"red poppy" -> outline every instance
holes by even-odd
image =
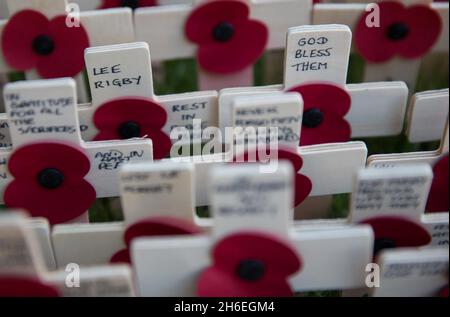
[[[326,143],[345,142],[349,141],[351,137],[351,126],[344,118],[349,111],[351,106],[351,97],[348,92],[335,84],[327,83],[309,83],[289,89],[289,91],[297,92],[301,94],[304,101],[304,109],[300,144],[303,146]]]
[[[89,38],[87,33],[81,23],[79,27],[68,27],[66,24],[66,16],[58,16],[49,21],[46,16],[36,11],[30,10],[25,10],[19,12],[10,18],[3,31],[2,38],[2,49],[6,62],[13,68],[20,71],[27,71],[36,68],[39,75],[43,78],[73,77],[81,72],[84,68],[84,51],[89,45]]]
[[[291,246],[283,240],[270,234],[257,232],[247,232],[245,233],[238,233],[227,237],[217,243],[213,251],[213,265],[205,270],[201,275],[197,285],[198,295],[202,297],[288,297],[293,295],[287,279],[301,269],[302,265],[301,258]]]
[[[153,141],[153,154],[155,159],[163,159],[169,154],[172,144],[170,138],[161,130],[165,125],[167,121],[167,113],[163,107],[151,100],[143,98],[134,97],[130,98],[119,98],[104,104],[94,113],[94,123],[99,132],[93,140],[97,141],[114,140],[147,137]]]
[[[311,180],[307,177],[299,173],[303,165],[303,159],[295,152],[289,149],[285,148],[278,148],[276,156],[278,160],[286,160],[290,162],[293,166],[296,173],[295,180],[294,179],[295,185],[294,184],[295,192],[294,207],[299,205],[308,197],[311,192],[312,188],[312,184]],[[249,163],[251,159],[255,158],[256,162],[267,163],[262,161],[263,158],[260,158],[259,155],[260,151],[255,148],[256,153],[251,153],[252,155],[248,152],[246,152],[242,155],[235,157],[233,160],[234,163]]]
[[[46,217],[52,225],[68,222],[84,214],[96,199],[95,188],[83,178],[90,171],[90,162],[87,156],[77,147],[61,142],[42,142],[24,146],[16,150],[9,159],[8,168],[14,179],[7,187],[4,194],[5,204],[10,208],[22,208],[28,211],[32,217]]]
[[[268,29],[263,23],[249,18],[250,10],[248,6],[245,2],[238,0],[213,0],[205,3],[197,7],[188,18],[185,27],[185,33],[188,39],[199,46],[197,56],[198,61],[201,67],[206,70],[215,73],[220,73],[225,74],[238,72],[254,64],[263,53],[268,41]]]
[[[409,59],[413,59],[418,58],[424,55],[431,49],[438,39],[442,30],[442,22],[439,15],[428,5],[419,4],[406,7],[400,2],[394,1],[386,1],[378,3],[380,10],[380,27],[367,26],[366,19],[371,20],[372,11],[364,13],[357,24],[355,35],[356,45],[360,53],[367,61],[375,63],[386,62],[396,55]]]
[[[114,8],[119,7],[129,7],[134,10],[135,9],[142,7],[146,7],[155,6],[157,5],[157,0],[102,0],[102,5],[101,3],[100,9]]]
[[[410,220],[403,217],[393,216],[381,216],[365,220],[361,223],[370,225],[374,232],[375,239],[374,254],[376,254],[380,251],[385,249],[401,247],[417,247],[426,245],[431,242],[431,237],[427,230],[418,224]]]
[[[428,199],[426,210],[428,212],[444,212],[449,211],[449,153],[442,158],[435,165],[433,169],[434,176],[430,192]]]
[[[0,275],[0,297],[58,297],[59,293],[57,289],[51,286],[44,284],[36,279],[32,278],[6,276],[2,277]]]
[[[196,225],[181,219],[169,217],[152,217],[152,218],[140,221],[128,228],[124,235],[124,239],[127,249],[122,250],[113,255],[110,261],[112,263],[131,263],[131,260],[129,250],[134,239],[141,237],[168,236],[181,235],[200,234],[202,232]]]

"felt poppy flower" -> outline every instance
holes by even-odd
[[[371,20],[372,11],[364,13],[358,21],[355,32],[355,38],[356,46],[360,54],[368,61],[374,63],[386,62],[397,55],[407,59],[416,59],[426,54],[434,45],[440,36],[442,29],[442,22],[440,17],[429,5],[418,4],[406,7],[401,2],[393,1],[385,1],[379,3],[380,13],[380,27],[371,26],[366,24],[366,19]]]
[[[375,241],[374,250],[375,255],[382,250],[387,249],[401,247],[417,247],[426,245],[431,242],[431,237],[427,230],[418,224],[410,220],[403,217],[393,216],[381,216],[368,219],[362,222],[362,224],[367,224],[371,226],[374,232]]]
[[[439,293],[439,297],[445,298],[449,297],[449,287],[448,285],[442,289]]]
[[[250,11],[248,6],[245,2],[238,0],[216,0],[209,1],[199,6],[191,13],[186,22],[185,27],[185,34],[190,41],[198,45],[197,59],[201,67],[210,72],[224,74],[234,73],[242,70],[254,64],[263,53],[267,44],[269,32],[266,26],[262,22],[249,19]]]
[[[0,276],[0,297],[47,297],[59,297],[59,293],[57,289],[51,286],[45,284],[36,279],[32,278],[19,277],[7,276]]]
[[[32,217],[46,217],[52,225],[68,222],[84,214],[96,199],[95,188],[83,178],[90,171],[90,162],[87,156],[77,147],[61,142],[42,142],[27,145],[15,150],[9,159],[8,164],[9,171],[14,178],[8,185],[4,194],[5,205],[11,208],[18,208],[27,210]]]
[[[303,160],[300,155],[291,149],[279,147],[275,156],[279,160],[286,160],[291,163],[296,174],[295,176],[294,193],[295,196],[294,201],[294,207],[299,205],[308,197],[311,192],[312,188],[312,184],[311,180],[307,177],[299,173],[303,165]],[[260,152],[255,147],[250,154],[248,151],[243,154],[235,157],[233,160],[234,163],[267,163],[269,162],[264,162],[264,158],[259,157]],[[267,153],[264,150],[263,153]],[[271,155],[275,155],[272,152]]]
[[[35,68],[40,76],[47,79],[50,78],[73,77],[81,72],[84,68],[84,51],[89,45],[89,38],[87,33],[81,23],[79,27],[68,27],[66,24],[66,16],[58,16],[49,21],[43,14],[32,10],[25,10],[19,12],[10,18],[8,22],[4,28],[1,40],[3,54],[6,61],[14,70],[27,71]]]
[[[350,140],[351,136],[351,127],[344,117],[349,112],[351,105],[351,97],[347,91],[337,85],[329,83],[309,83],[289,89],[289,91],[297,92],[301,94],[304,102],[304,109],[300,145],[304,146],[318,144],[327,143],[346,142]]]
[[[194,224],[185,220],[171,217],[152,217],[138,222],[127,229],[124,235],[124,240],[127,247],[126,249],[120,251],[113,255],[110,261],[112,263],[131,263],[130,251],[131,244],[134,239],[142,237],[169,236],[184,235],[199,234],[203,232]]]
[[[163,159],[169,154],[172,144],[170,138],[161,130],[165,125],[167,121],[167,113],[163,107],[151,100],[143,98],[133,97],[128,98],[126,97],[113,100],[102,105],[94,114],[94,123],[99,132],[94,139],[96,141],[115,140],[148,137],[153,141],[153,155],[155,159]]]
[[[426,210],[428,212],[444,212],[449,211],[449,154],[447,154],[438,161],[435,165],[433,169],[434,176],[428,199]]]
[[[104,9],[120,7],[128,7],[134,10],[135,9],[142,7],[146,7],[155,6],[157,5],[157,0],[102,0],[102,5],[101,3],[100,9]]]
[[[302,266],[301,258],[287,242],[273,235],[260,232],[246,232],[231,235],[218,242],[213,250],[213,265],[202,272],[197,284],[197,292],[200,297],[291,297],[293,293],[288,282],[288,278],[300,270]]]

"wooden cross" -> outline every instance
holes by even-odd
[[[100,131],[95,123],[96,116],[107,108],[110,103],[120,100],[145,98],[148,103],[156,103],[156,105],[150,104],[145,118],[139,118],[140,114],[133,120],[144,121],[161,114],[161,110],[167,117],[166,121],[159,125],[156,130],[161,130],[168,139],[172,131],[182,127],[192,131],[194,127],[193,120],[199,118],[202,122],[202,128],[218,125],[217,101],[217,91],[208,91],[159,96],[154,95],[151,62],[149,48],[145,42],[134,43],[93,48],[87,49],[85,56],[92,99],[92,104],[80,107],[79,114],[83,140],[93,140]],[[156,151],[160,140],[154,137],[155,160],[167,157],[170,151],[170,147],[163,151]],[[130,113],[134,113],[133,102],[119,106],[126,107]],[[142,133],[135,136],[144,136],[147,126],[141,124],[140,129]],[[121,118],[117,118],[117,127],[126,122],[120,122]],[[139,113],[145,113],[143,108]],[[150,110],[160,110],[155,113]]]
[[[409,88],[414,91],[420,68],[423,55],[421,57],[410,59],[395,57],[383,62],[367,62],[365,67],[364,82],[392,80],[401,80],[407,83]],[[341,23],[347,25],[352,29],[354,35],[357,30],[358,22],[366,11],[367,3],[325,3],[321,4],[315,4],[313,12],[313,24]],[[417,4],[423,4],[428,6],[437,14],[439,19],[442,24],[442,30],[438,38],[426,54],[439,53],[448,53],[449,25],[449,4],[440,2],[432,2],[432,0],[401,0],[400,2],[406,6]],[[433,36],[430,32],[425,35],[421,35],[421,40],[428,36],[429,37]],[[353,50],[357,51],[357,45],[353,45]],[[420,17],[414,17],[418,19],[423,19]],[[380,25],[383,26],[382,20]],[[366,37],[367,41],[371,40]]]
[[[262,167],[256,164],[218,167],[210,174],[211,180],[210,193],[215,221],[213,227],[212,235],[177,238],[141,238],[132,242],[132,252],[141,296],[174,296],[185,297],[198,295],[200,277],[205,270],[214,264],[211,255],[217,243],[235,235],[258,232],[282,239],[301,257],[302,267],[289,278],[289,285],[293,291],[336,289],[345,289],[364,284],[365,275],[364,268],[370,261],[373,243],[371,230],[367,226],[344,227],[334,230],[317,224],[311,230],[293,227],[289,225],[292,220],[292,209],[290,203],[293,199],[292,182],[292,167],[285,163],[280,162],[276,171],[272,174],[261,174],[256,172]],[[323,254],[327,254],[334,261],[323,261]],[[234,295],[227,292],[228,297]]]
[[[407,130],[408,140],[412,143],[426,142],[440,140],[444,130],[449,109],[449,91],[447,88],[442,90],[421,92],[412,96],[408,111]]]
[[[7,5],[5,0],[0,0],[0,19],[2,19],[7,18],[8,14],[8,13],[7,9],[8,11]]]
[[[446,287],[448,295],[449,252],[448,254],[448,248],[425,249],[416,249],[388,250],[380,256],[379,260],[380,270],[380,287],[371,289],[370,295],[374,297],[448,297],[444,294]]]
[[[10,132],[14,148],[0,150],[0,189],[3,199],[16,207],[28,209],[33,216],[44,216],[51,219],[51,224],[77,220],[61,210],[55,211],[55,208],[70,208],[79,200],[86,201],[87,207],[80,215],[80,219],[85,219],[88,213],[84,213],[96,197],[114,197],[119,195],[119,186],[117,182],[118,170],[123,163],[144,160],[152,160],[152,141],[147,139],[133,139],[126,141],[96,142],[82,142],[77,112],[76,86],[74,80],[62,79],[38,81],[27,81],[8,84],[5,88],[5,101]],[[32,186],[27,189],[28,198],[24,200],[15,195],[21,195],[22,186]],[[41,156],[40,163],[30,163],[33,159],[29,154]],[[34,166],[43,164],[43,171],[33,171]],[[36,176],[32,173],[39,173],[39,182],[34,185]],[[33,211],[36,205],[40,205],[39,211],[36,215]],[[47,202],[42,202],[42,195],[47,195]],[[74,199],[73,204],[63,201],[68,199]],[[13,195],[4,198],[5,193]],[[77,198],[77,190],[82,190]],[[39,215],[42,211],[46,215]],[[69,181],[65,181],[67,176]]]
[[[73,2],[77,3],[80,7],[81,10],[85,11],[98,9],[102,7],[103,1],[101,0],[74,0]],[[157,4],[160,5],[166,5],[183,4],[192,3],[192,0],[157,0]]]
[[[67,270],[55,271],[55,267],[50,270],[45,264],[55,259],[48,259],[46,250],[42,248],[47,243],[41,244],[46,239],[51,248],[48,224],[44,235],[40,230],[46,227],[36,225],[36,220],[42,223],[41,219],[32,219],[19,212],[0,214],[0,235],[2,243],[0,247],[0,289],[2,296],[63,296],[67,297],[74,296],[78,297],[121,296],[134,296],[134,289],[131,270],[126,266],[84,268],[79,277],[79,287],[70,287],[66,284],[68,279],[68,274]],[[22,285],[22,289],[18,289],[18,285]]]
[[[230,125],[233,99],[237,96],[268,95],[281,91],[298,91],[297,87],[306,86],[310,84],[323,83],[329,85],[336,85],[346,91],[351,99],[350,109],[343,117],[350,126],[352,138],[364,137],[398,135],[403,130],[404,117],[408,95],[408,90],[405,84],[401,82],[389,82],[354,84],[346,85],[347,71],[351,42],[351,31],[345,25],[315,25],[290,28],[287,34],[287,42],[285,60],[284,86],[274,86],[237,89],[225,89],[221,91],[219,98],[219,116],[221,129]],[[331,95],[326,88],[317,89],[315,93],[308,93],[312,88],[303,88],[305,92],[314,96],[321,95],[330,109],[340,103],[332,96],[328,101],[327,96]],[[302,135],[305,136],[305,129],[315,131],[305,120],[305,115],[303,121]],[[329,133],[334,134],[331,127]],[[320,123],[317,128],[323,128]]]
[[[394,252],[404,252],[402,248],[420,247],[430,249],[449,246],[449,213],[428,214],[424,213],[428,195],[433,177],[429,164],[416,164],[402,165],[390,168],[370,168],[361,170],[358,174],[350,205],[349,221],[358,224],[369,224],[373,226],[375,237],[375,253],[374,261],[383,268],[386,254],[390,249],[395,248],[399,250]],[[382,289],[387,290],[391,288],[381,283],[381,289],[368,286],[361,289],[345,291],[343,296],[360,297],[368,294],[377,293]],[[401,283],[396,286],[396,296],[403,294],[407,290],[399,291]],[[396,285],[393,281],[391,287]],[[388,274],[384,277],[388,280]]]
[[[117,8],[108,10],[90,11],[82,12],[79,17],[82,27],[84,27],[89,38],[89,46],[96,46],[132,42],[134,39],[132,12],[129,8]],[[11,17],[24,10],[34,10],[43,14],[49,19],[62,15],[66,16],[67,0],[25,0],[21,1],[7,0],[8,10]],[[83,74],[76,75],[78,86],[78,92],[80,101],[87,101],[87,93],[83,78]],[[16,70],[8,64],[3,55],[3,51],[0,50],[0,73],[6,73]],[[26,75],[27,79],[36,79],[40,76],[35,69],[26,71]],[[0,20],[0,37],[2,36],[4,28],[8,25],[8,20]]]
[[[153,8],[143,8],[135,10],[135,27],[137,39],[149,43],[154,62],[195,57],[197,50],[196,43],[191,42],[185,34],[185,24],[192,13],[207,2],[203,0],[195,0],[195,5],[162,6]],[[311,20],[310,16],[312,4],[310,0],[274,0],[266,1],[246,0],[244,1],[250,12],[250,18],[263,23],[268,31],[266,50],[283,49],[285,33],[288,28],[299,25],[310,24]],[[241,69],[230,73],[224,74],[207,71],[199,67],[199,86],[201,90],[214,89],[242,86],[253,86],[253,64]],[[222,61],[217,60],[218,65],[226,60],[231,60],[230,56]],[[223,22],[219,17],[217,23]],[[253,36],[247,40],[253,40]],[[203,23],[199,18],[199,23]],[[248,48],[246,44],[241,44]]]

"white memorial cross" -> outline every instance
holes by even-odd
[[[195,0],[195,5],[186,4],[170,6],[164,6],[149,8],[140,8],[135,11],[135,27],[137,40],[149,43],[154,62],[195,57],[199,46],[192,42],[186,37],[185,25],[189,17],[201,6],[208,2],[204,0]],[[285,33],[289,27],[311,23],[312,0],[271,0],[267,1],[251,0],[243,0],[244,4],[248,7],[250,14],[250,19],[258,21],[264,24],[268,32],[267,44],[265,50],[283,49]],[[253,85],[253,64],[243,69],[225,74],[209,72],[199,67],[199,86],[201,90]],[[216,57],[216,65],[224,62],[228,62],[248,54],[244,49],[249,49],[248,45],[253,45],[254,39],[258,34],[249,36],[244,42],[241,38],[241,33],[250,32],[250,26],[245,30],[238,29],[239,25],[233,25],[234,20],[230,13],[230,21],[220,33],[227,36],[222,38],[218,46],[228,50],[226,39],[230,40],[229,45],[233,46],[232,55],[222,61]],[[206,33],[211,28],[211,37],[215,28],[224,23],[223,18],[217,10],[207,16],[209,21],[213,14],[217,14],[217,26],[212,26],[198,17],[196,23]],[[236,1],[219,1],[219,5],[230,6]],[[235,32],[241,42],[235,43],[233,36]],[[234,57],[235,51],[239,49],[243,50],[242,54]],[[201,22],[208,25],[201,26]],[[243,46],[237,48],[238,44]]]
[[[407,164],[426,163],[431,165],[435,165],[442,157],[448,155],[449,149],[449,127],[448,116],[447,119],[444,130],[442,135],[440,147],[436,151],[413,152],[407,153],[381,154],[373,155],[368,158],[368,166],[381,167],[393,167]]]
[[[269,143],[278,142],[279,145],[287,146],[296,149],[300,141],[301,127],[303,108],[303,101],[301,97],[298,93],[274,93],[266,96],[236,97],[232,104],[232,122],[231,126],[236,129],[234,132],[233,143],[237,146],[242,143],[246,144],[250,143],[265,142]],[[277,134],[271,137],[271,131],[264,130],[260,133],[260,128],[277,128]]]
[[[410,59],[402,58],[397,55],[387,61],[374,63],[368,62],[365,67],[365,73],[364,82],[392,80],[401,80],[407,83],[409,88],[414,91],[423,56]],[[313,12],[313,23],[317,24],[338,23],[348,25],[352,30],[354,35],[357,30],[358,22],[368,7],[367,3],[324,3],[322,4],[315,4]],[[418,4],[428,6],[435,12],[442,25],[442,29],[436,41],[429,49],[427,54],[434,53],[448,53],[449,41],[449,6],[448,2],[434,2],[431,0],[395,0],[395,2],[399,2],[408,8]],[[402,24],[393,25],[392,30],[397,29],[397,32],[392,31],[394,37],[401,40],[405,38],[408,34],[408,25]],[[372,17],[380,10],[375,12],[372,5],[367,12],[371,12],[370,22],[379,21],[381,25],[381,30],[390,29],[390,27],[383,25],[383,12],[378,20]],[[423,25],[411,31],[412,32],[421,33],[417,35],[423,43],[426,37],[432,37],[433,33],[425,33],[428,31],[423,30]],[[423,19],[421,16],[414,15],[413,19]],[[368,41],[373,40],[367,36],[363,39]],[[386,35],[385,43],[389,41]],[[381,42],[378,46],[384,48]],[[352,48],[357,51],[355,44]],[[393,8],[388,11],[392,14]]]
[[[347,129],[343,124],[335,121],[346,121],[350,131],[346,138],[398,135],[402,132],[408,95],[408,90],[404,82],[388,82],[353,84],[346,85],[347,72],[352,35],[350,29],[343,25],[315,25],[290,28],[287,34],[287,42],[285,60],[284,85],[248,88],[225,89],[220,92],[219,101],[219,117],[221,130],[229,126],[232,119],[232,103],[236,96],[268,95],[281,91],[293,91],[302,92],[304,104],[303,125],[302,132],[303,144],[329,143],[336,139],[336,133],[343,134],[338,130]]]
[[[292,220],[292,212],[291,203],[293,199],[292,181],[292,167],[288,164],[280,162],[276,170],[271,174],[257,173],[261,166],[256,164],[218,167],[211,174],[210,196],[215,220],[211,235],[193,237],[139,238],[132,243],[132,252],[141,296],[175,296],[184,297],[201,295],[206,296],[224,294],[228,296],[248,296],[256,293],[249,290],[246,278],[256,279],[256,286],[262,273],[260,269],[265,263],[262,255],[258,256],[258,251],[250,251],[254,258],[248,259],[241,253],[250,248],[254,248],[267,255],[267,245],[262,251],[257,242],[234,246],[232,255],[227,256],[231,263],[243,264],[237,276],[232,269],[228,277],[221,276],[220,280],[231,288],[234,282],[240,285],[240,294],[226,291],[221,283],[215,284],[204,275],[207,268],[213,266],[212,253],[216,254],[216,260],[220,261],[220,256],[214,248],[233,240],[238,244],[239,239],[248,237],[269,239],[271,247],[276,240],[279,252],[280,242],[300,259],[301,264],[293,265],[291,260],[290,269],[284,269],[292,276],[278,276],[279,283],[290,283],[286,287],[295,292],[311,290],[344,289],[363,286],[365,278],[365,267],[371,260],[373,239],[371,230],[366,226],[353,226],[334,228],[317,225],[312,229],[296,229],[289,225]],[[256,294],[267,294],[267,286],[262,283],[261,288]],[[270,290],[269,294],[281,295],[275,290]],[[270,265],[281,265],[274,259]],[[324,257],[334,259],[327,262]],[[242,248],[242,252],[236,252]]]
[[[2,200],[17,208],[27,209],[31,215],[46,217],[53,224],[84,219],[87,215],[86,211],[95,198],[119,196],[118,171],[124,163],[143,160],[152,160],[152,141],[147,139],[134,139],[123,141],[97,142],[85,142],[81,140],[77,108],[76,86],[74,81],[69,78],[51,80],[27,81],[8,84],[5,88],[5,101],[13,148],[0,150],[0,189]]]
[[[134,296],[134,288],[131,270],[126,266],[104,267],[94,267],[80,271],[73,263],[69,270],[54,271],[45,266],[46,258],[46,252],[38,242],[42,239],[35,230],[34,222],[39,219],[29,218],[19,212],[6,212],[0,216],[0,282],[0,291],[3,296],[64,296],[68,297],[75,296],[91,297],[106,296]],[[67,285],[68,280],[74,285]],[[47,239],[49,238],[47,230]]]
[[[192,132],[194,126],[193,119],[199,119],[202,123],[202,128],[218,125],[218,110],[217,100],[218,93],[214,91],[197,92],[160,96],[154,94],[151,62],[149,48],[145,42],[134,43],[92,48],[87,49],[85,56],[92,97],[92,102],[89,106],[81,107],[79,111],[80,123],[82,127],[82,136],[84,140],[93,140],[99,132],[103,133],[116,134],[117,138],[124,139],[134,137],[153,136],[154,158],[159,159],[167,157],[170,152],[172,142],[170,138],[172,130],[182,127]],[[107,126],[103,125],[100,130],[100,121],[104,122],[109,119],[112,123]],[[117,129],[123,133],[116,133]],[[128,130],[122,128],[128,126]]]
[[[433,176],[430,166],[424,163],[398,166],[390,168],[370,168],[362,170],[358,173],[357,182],[351,201],[349,221],[353,223],[364,223],[373,225],[375,233],[375,251],[378,252],[386,248],[431,246],[443,246],[448,245],[448,229],[449,217],[448,213],[425,214],[425,210]]]
[[[445,89],[441,90],[420,92],[412,96],[408,111],[408,125],[407,132],[408,138],[411,143],[416,143],[440,140],[445,129],[446,121],[449,111],[449,89]]]
[[[20,12],[26,10],[34,10],[45,15],[49,20],[61,15],[65,16],[70,12],[70,21],[75,22],[74,18],[78,20],[84,28],[89,38],[89,46],[96,46],[107,45],[131,42],[134,40],[134,34],[132,12],[129,8],[121,8],[105,10],[91,11],[87,11],[79,13],[70,11],[67,0],[42,0],[38,1],[32,0],[23,0],[19,1],[13,0],[7,0],[8,10],[11,17]],[[87,101],[87,96],[86,87],[82,73],[76,76],[78,85],[78,92],[80,101]],[[13,67],[9,66],[7,60],[5,60],[2,49],[0,52],[0,73],[5,73],[14,71]],[[26,72],[27,79],[37,79],[40,77],[37,71],[33,69]],[[0,38],[2,37],[3,31],[8,24],[8,20],[0,20]],[[61,63],[60,67],[64,67],[64,62]],[[29,47],[30,51],[34,48]]]

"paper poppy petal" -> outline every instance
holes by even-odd
[[[426,210],[428,212],[444,212],[449,211],[449,156],[448,154],[441,158],[438,162],[433,169],[434,176],[428,199]]]
[[[405,19],[409,28],[409,36],[404,41],[400,41],[398,47],[398,53],[403,57],[412,59],[421,57],[431,49],[437,41],[442,31],[442,22],[440,17],[437,12],[428,6],[424,5],[414,5],[405,10]]]
[[[213,266],[204,271],[198,282],[198,296],[288,296],[293,293],[287,287],[287,278],[301,269],[302,263],[300,258],[294,249],[282,239],[270,234],[259,232],[247,232],[230,235],[218,242],[214,248],[213,253]],[[257,281],[247,281],[240,279],[236,272],[238,267],[241,262],[247,260],[257,260],[264,264],[265,274]]]
[[[26,145],[15,150],[9,159],[8,168],[11,174],[17,179],[25,179],[31,182],[35,182],[37,174],[46,168],[54,168],[63,173],[66,183],[71,184],[73,181],[76,185],[90,170],[90,161],[84,152],[79,148],[63,142],[55,142],[39,142]]]
[[[13,209],[26,209],[32,217],[44,217],[53,225],[64,223],[79,217],[90,209],[96,198],[96,192],[90,183],[81,178],[78,183],[72,182],[72,184],[64,184],[60,188],[49,190],[42,187],[33,179],[17,179],[11,182],[6,189],[4,195],[5,205]]]
[[[47,79],[50,78],[73,77],[79,74],[84,68],[84,50],[89,47],[89,37],[86,31],[82,25],[78,27],[68,27],[66,24],[66,16],[59,16],[50,21],[49,28],[49,34],[53,39],[55,43],[55,50],[49,55],[40,57],[37,64],[37,70],[40,76]]]
[[[297,92],[301,94],[304,102],[304,111],[314,108],[318,108],[324,112],[332,113],[338,116],[344,117],[349,112],[351,105],[351,96],[346,90],[335,84],[329,83],[311,83],[298,86],[290,89],[291,92]]]
[[[417,247],[426,245],[431,242],[431,237],[427,230],[418,224],[408,219],[400,217],[390,216],[381,216],[365,220],[361,223],[370,225],[374,231],[375,239],[393,239],[396,243],[396,247]]]
[[[302,127],[302,131],[300,143],[303,146],[313,145],[318,144],[333,143],[346,142],[350,140],[351,136],[351,127],[349,123],[344,119],[331,113],[326,113],[323,120],[322,124],[314,128]]]
[[[356,29],[354,34],[356,47],[360,54],[368,61],[375,63],[384,62],[392,58],[396,54],[398,45],[397,42],[390,40],[386,35],[389,26],[395,22],[403,22],[398,20],[405,8],[404,8],[403,4],[392,1],[385,1],[378,3],[380,10],[380,27],[369,27],[366,23],[366,18],[374,12],[365,12],[361,17],[356,26]]]
[[[235,297],[233,298],[248,297],[258,298],[265,297],[292,297],[294,294],[286,280],[275,280],[264,283],[247,283],[235,277],[225,273],[219,269],[213,267],[203,272],[197,284],[197,294],[201,297]]]
[[[220,0],[216,1],[210,1],[198,6],[189,16],[185,24],[185,33],[187,38],[192,42],[199,44],[211,43],[214,42],[213,35],[214,28],[219,24],[225,21],[232,24],[239,23],[247,20],[250,12],[248,5],[242,1],[236,0]]]
[[[307,177],[303,175],[299,174],[296,174],[295,179],[295,206],[297,206],[301,204],[310,194],[312,190],[312,184],[311,180]]]
[[[264,24],[258,21],[251,21],[249,20],[237,27],[236,33],[230,41],[223,43],[216,42],[199,46],[197,55],[199,64],[203,69],[213,73],[226,74],[238,72],[254,64],[260,58],[264,51],[268,40],[268,29]]]
[[[58,297],[59,293],[57,289],[51,286],[44,284],[37,280],[31,278],[17,277],[6,276],[2,277],[0,275],[0,297]]]
[[[160,105],[149,99],[136,97],[123,97],[106,103],[99,107],[95,113],[93,118],[95,126],[100,130],[117,130],[120,125],[125,122],[132,121],[137,123],[142,126],[147,126],[157,128],[162,128],[166,124],[168,116],[166,110]]]
[[[1,42],[3,54],[6,61],[11,67],[17,70],[22,71],[30,70],[36,66],[40,57],[33,51],[33,42],[35,38],[46,33],[48,31],[49,23],[48,19],[42,14],[36,11],[30,10],[25,10],[19,12],[10,18],[3,30]]]
[[[153,158],[157,160],[166,158],[169,156],[171,148],[172,148],[172,142],[168,135],[163,132],[159,130],[151,129],[144,129],[143,134],[143,135],[147,136],[147,138],[151,139],[153,143]]]
[[[199,234],[203,232],[193,223],[186,220],[173,217],[151,217],[151,218],[140,221],[128,228],[125,234],[125,242],[127,246],[130,246],[133,239],[140,237],[153,236],[163,236],[182,235]]]

